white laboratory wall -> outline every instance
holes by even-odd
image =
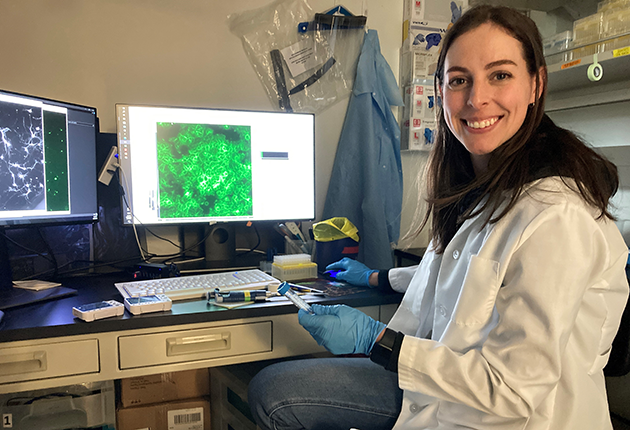
[[[77,0],[6,0],[0,2],[0,54],[2,58],[0,89],[24,93],[97,107],[102,132],[115,132],[114,107],[116,103],[141,103],[145,104],[268,110],[274,109],[249,63],[238,38],[229,32],[226,19],[229,14],[259,8],[271,1],[241,0],[101,0],[97,1]],[[401,43],[402,9],[403,0],[345,0],[341,3],[352,13],[368,15],[368,28],[378,30],[382,53],[398,77],[398,54]],[[348,96],[316,117],[316,183],[318,220],[322,212],[338,141],[348,101]],[[314,12],[323,12],[340,3],[331,0],[307,0]]]

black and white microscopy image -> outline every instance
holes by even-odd
[[[43,125],[42,108],[12,103],[0,102],[0,210],[4,211],[33,210],[45,207],[45,187],[43,141]]]

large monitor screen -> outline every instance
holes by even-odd
[[[88,107],[0,90],[0,226],[25,226],[31,224],[65,224],[89,222],[97,220],[98,212],[96,190],[96,135],[98,126],[95,108]]]
[[[125,224],[162,224],[237,221],[283,220],[311,220],[315,218],[314,114],[247,111],[195,108],[117,105],[117,129],[123,216]]]

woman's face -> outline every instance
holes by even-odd
[[[529,75],[520,42],[498,26],[486,23],[458,37],[450,47],[445,57],[444,78],[440,91],[443,99],[443,107],[446,123],[451,131],[470,153],[476,175],[486,170],[490,153],[509,139],[518,131],[525,119],[529,104],[535,101],[535,76]]]

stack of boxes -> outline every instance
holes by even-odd
[[[547,64],[552,64],[569,61],[595,54],[627,47],[630,47],[630,8],[630,0],[608,0],[598,3],[598,9],[596,13],[577,20],[573,24],[573,31],[566,31],[547,38],[543,42]]]
[[[210,378],[208,368],[120,379],[120,403],[116,413],[118,430],[134,430],[147,428],[154,430],[179,429],[210,430],[211,426],[209,394],[210,396]]]
[[[400,85],[404,92],[405,105],[400,119],[401,127],[401,150],[429,150],[434,141],[437,124],[436,119],[436,109],[438,100],[434,92],[434,75],[444,35],[451,24],[457,20],[468,4],[467,0],[405,0],[403,16],[403,40],[400,55]]]

